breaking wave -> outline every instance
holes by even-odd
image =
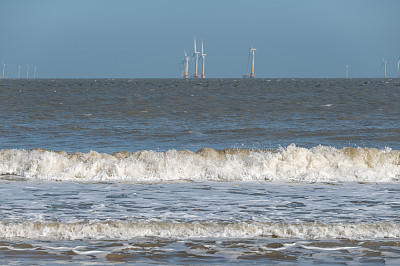
[[[120,152],[112,154],[104,154],[93,151],[86,153],[77,152],[70,154],[63,151],[59,152],[40,149],[28,150],[20,149],[0,150],[0,175],[7,176],[11,175],[31,179],[66,181],[106,181],[145,182],[198,181],[232,181],[285,180],[315,182],[398,182],[400,178],[400,151],[388,148],[384,149],[364,148],[345,148],[341,149],[325,146],[319,146],[309,149],[298,147],[293,144],[287,147],[274,150],[229,149],[219,150],[204,148],[195,153],[187,150],[180,151],[174,150],[159,152],[148,150],[136,152]]]
[[[132,222],[124,221],[90,222],[65,223],[53,222],[27,222],[20,223],[0,222],[0,239],[15,239],[19,238],[28,239],[72,240],[89,239],[113,239],[124,240],[145,237],[180,238],[248,238],[256,237],[279,238],[316,239],[369,239],[400,238],[400,225],[395,223],[348,224],[343,223],[333,224],[309,223],[305,224],[273,223],[250,223],[246,222],[232,223],[186,223],[164,222]]]

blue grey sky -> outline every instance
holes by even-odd
[[[388,77],[397,77],[397,61],[400,56],[400,0],[254,0],[250,1],[226,0],[141,0],[0,0],[0,62],[6,63],[5,76],[15,78],[21,64],[21,75],[26,76],[26,65],[30,66],[30,76],[34,75],[32,67],[37,66],[37,78],[180,78],[180,66],[185,48],[189,54],[193,54],[193,36],[197,36],[198,40],[204,39],[206,57],[206,76],[212,78],[235,78],[247,73],[248,51],[252,42],[257,49],[255,61],[257,78],[340,78],[345,76],[345,65],[349,64],[349,77],[383,77],[382,58],[388,61]]]

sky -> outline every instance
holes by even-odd
[[[193,55],[193,36],[197,37],[199,48],[200,40],[204,40],[204,51],[207,55],[205,73],[208,78],[239,78],[244,74],[249,74],[248,61],[249,48],[252,44],[257,50],[255,54],[255,75],[259,78],[345,78],[345,66],[349,65],[349,76],[355,78],[378,78],[384,76],[383,57],[387,62],[388,77],[398,77],[397,64],[400,57],[400,0],[210,0],[55,0],[0,0],[0,63],[5,63],[5,77],[16,78],[18,74],[18,66],[21,65],[21,77],[26,78],[27,68],[29,64],[29,77],[33,77],[33,69],[37,67],[36,78],[180,78],[181,66],[185,49],[189,55]],[[190,67],[190,74],[193,74],[194,62]]]

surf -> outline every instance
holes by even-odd
[[[195,182],[210,181],[230,182],[235,181],[285,181],[308,182],[389,182],[398,183],[400,178],[400,151],[387,148],[383,149],[367,148],[345,148],[339,149],[327,146],[317,146],[310,149],[299,147],[293,144],[287,147],[274,150],[232,149],[217,150],[210,148],[203,148],[196,152],[185,150],[170,150],[163,152],[148,150],[133,152],[125,151],[109,154],[92,151],[86,153],[76,152],[70,154],[64,151],[12,149],[0,150],[0,175],[4,178],[12,176],[35,180],[93,182],[130,182],[134,183],[181,182],[191,181]]]
[[[400,226],[396,223],[336,223],[332,224],[318,223],[276,223],[254,222],[235,222],[231,223],[225,222],[195,222],[191,223],[175,222],[146,222],[124,221],[95,221],[67,223],[44,221],[39,222],[26,221],[18,223],[4,222],[0,222],[0,238],[5,239],[73,240],[94,239],[109,239],[126,240],[134,238],[152,237],[173,238],[185,239],[190,238],[256,238],[260,237],[267,238],[324,239],[373,239],[396,238],[400,238]]]

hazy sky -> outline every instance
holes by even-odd
[[[189,54],[193,54],[193,35],[197,36],[198,40],[204,39],[206,57],[206,76],[211,78],[222,77],[240,77],[247,72],[248,51],[251,44],[256,48],[256,77],[264,78],[295,77],[345,77],[345,64],[349,64],[350,77],[383,77],[382,58],[388,60],[388,76],[397,77],[397,61],[400,56],[400,0],[394,0],[220,0],[107,0],[0,0],[0,62],[6,63],[6,77],[17,77],[18,65],[21,65],[21,75],[25,76],[28,63],[33,76],[33,67],[37,65],[37,76],[44,78],[149,78],[153,77],[166,78],[180,77],[180,66],[185,48]]]

